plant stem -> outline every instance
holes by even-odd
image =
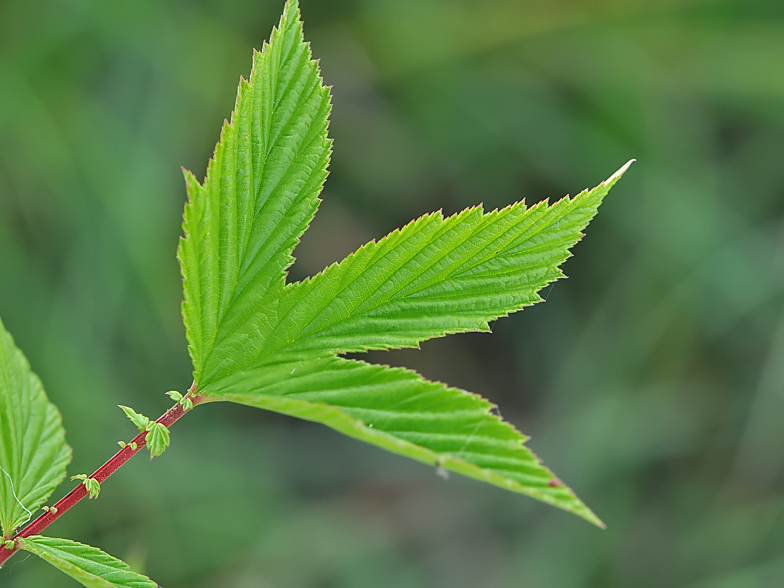
[[[87,489],[81,483],[49,509],[13,536],[13,540],[40,534],[46,528],[88,495]],[[130,459],[146,446],[147,430],[139,434],[127,445],[118,452],[95,472],[89,477],[95,479],[101,484],[113,474]],[[178,403],[156,420],[168,428],[186,413],[183,407]],[[13,549],[0,548],[0,568],[19,549],[15,544]],[[203,396],[198,394],[190,396],[194,406],[205,400]],[[131,442],[136,444],[135,451],[131,446]]]

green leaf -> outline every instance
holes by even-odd
[[[185,411],[193,410],[193,403],[192,399],[188,395],[184,396],[178,391],[169,391],[165,393],[174,401],[178,404],[182,406]]]
[[[64,478],[67,465],[71,458],[71,449],[66,443],[60,414],[56,407],[48,401],[40,380],[30,369],[28,362],[0,320],[0,529],[4,537],[10,537],[17,528],[32,518],[32,513],[42,505]]]
[[[150,458],[152,459],[162,454],[170,445],[170,430],[164,425],[157,422],[151,422],[148,426],[146,440],[147,446],[150,451]]]
[[[165,393],[171,398],[171,399],[177,403],[180,403],[183,399],[184,398],[182,394],[178,391],[169,391]]]
[[[260,54],[256,52],[250,82],[241,81],[232,121],[225,125],[203,186],[186,173],[189,196],[179,254],[184,280],[183,313],[194,370],[194,392],[210,400],[228,400],[309,419],[385,449],[539,498],[601,525],[601,521],[524,446],[525,437],[491,411],[493,405],[475,395],[426,380],[409,371],[338,358],[341,353],[417,346],[426,339],[465,331],[487,331],[491,321],[541,300],[537,292],[564,274],[559,270],[603,199],[629,164],[597,187],[549,206],[545,201],[528,208],[522,202],[486,214],[477,206],[445,219],[440,213],[426,215],[307,280],[286,285],[284,272],[292,262],[292,251],[315,211],[331,148],[326,132],[330,98],[303,38],[297,2],[288,1],[281,22]]]
[[[202,186],[191,173],[186,173],[189,201],[186,205],[183,227],[185,233],[178,251],[184,282],[183,314],[196,380],[200,380],[202,372],[216,371],[238,341],[252,345],[259,320],[267,321],[265,308],[279,296],[285,281],[285,269],[293,263],[293,249],[315,213],[330,154],[327,130],[330,99],[308,45],[304,42],[297,1],[289,1],[280,22],[261,52],[254,52],[253,67],[249,81],[241,80],[232,120],[225,124]]]
[[[619,174],[595,188],[549,206],[543,201],[527,209],[523,202],[485,214],[477,206],[445,219],[440,213],[426,215],[377,242],[373,242],[309,280],[290,285],[284,291],[277,309],[277,322],[270,321],[270,329],[260,331],[264,339],[258,348],[244,355],[250,363],[271,354],[298,355],[302,353],[349,352],[417,346],[426,339],[465,331],[490,331],[489,322],[542,300],[537,291],[564,275],[559,267],[568,257],[570,247],[575,244]],[[241,352],[237,350],[234,360],[236,366]]]
[[[149,418],[142,414],[138,413],[130,407],[122,405],[118,405],[132,423],[137,427],[140,432],[144,432],[148,427],[151,421]]]
[[[600,526],[602,522],[524,446],[527,438],[493,412],[494,405],[477,395],[426,380],[409,370],[332,357],[326,357],[267,365],[238,373],[221,381],[210,400],[227,400],[322,423],[342,433],[399,454],[517,492],[529,495],[574,513]]]
[[[80,480],[85,488],[89,495],[89,499],[97,499],[100,493],[101,489],[100,483],[97,479],[89,477],[87,474],[80,474],[71,476],[71,480]]]
[[[135,572],[125,563],[94,547],[64,539],[39,536],[32,536],[18,540],[19,548],[32,552],[79,582],[89,588],[157,588],[158,585],[147,577]]]

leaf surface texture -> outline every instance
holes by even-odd
[[[184,216],[184,234],[179,250],[185,293],[183,312],[191,356],[198,379],[203,372],[209,373],[228,355],[234,340],[250,341],[267,320],[264,307],[279,296],[285,282],[285,270],[293,262],[292,251],[314,215],[318,204],[318,196],[326,176],[331,144],[326,134],[331,100],[302,35],[302,25],[296,3],[288,3],[280,23],[261,52],[254,52],[253,67],[249,81],[241,80],[232,120],[225,125],[202,185],[190,173],[185,173],[189,197]]]
[[[560,268],[601,202],[628,165],[595,188],[549,205],[546,201],[527,208],[523,202],[486,213],[478,206],[446,218],[439,213],[427,214],[302,282],[286,283],[286,270],[293,261],[292,251],[316,210],[332,147],[327,135],[329,96],[303,37],[297,2],[289,0],[280,23],[261,52],[255,54],[250,81],[241,81],[232,121],[225,124],[203,184],[186,173],[189,196],[179,254],[184,280],[183,313],[194,370],[195,390],[210,399],[237,402],[320,422],[341,432],[399,454],[536,497],[601,525],[601,521],[523,445],[527,438],[493,412],[493,405],[476,395],[427,380],[413,372],[339,357],[344,353],[418,346],[421,341],[453,333],[489,330],[492,321],[540,301],[539,290],[564,275]]]
[[[566,197],[550,207],[545,201],[527,209],[523,202],[485,214],[480,207],[472,208],[445,219],[438,213],[426,215],[377,242],[369,243],[340,263],[330,267],[313,278],[286,287],[277,309],[278,323],[264,334],[264,341],[256,354],[316,352],[350,352],[418,346],[420,342],[447,334],[470,331],[489,331],[489,322],[542,300],[537,291],[564,275],[559,268],[609,189],[611,184],[602,184],[571,199]]]
[[[253,406],[324,424],[349,436],[399,454],[539,499],[577,514],[598,525],[602,522],[549,470],[536,457],[524,444],[526,438],[511,425],[500,418],[495,411],[495,406],[478,395],[427,380],[410,370],[333,357],[327,357],[261,366],[256,369],[240,372],[222,381],[214,392],[215,398]]]
[[[14,530],[32,518],[32,514],[43,504],[63,479],[71,456],[71,449],[66,443],[60,414],[56,407],[48,400],[40,380],[32,371],[24,355],[16,346],[12,337],[0,321],[0,524],[4,538],[10,537]]]
[[[133,571],[128,565],[97,548],[70,540],[37,535],[19,540],[20,547],[35,554],[88,588],[158,588],[158,585],[147,577]]]

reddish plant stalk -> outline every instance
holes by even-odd
[[[13,536],[14,540],[37,535],[88,495],[87,489],[81,483],[53,506]],[[101,484],[113,474],[130,459],[146,446],[147,430],[139,434],[89,477],[95,479]],[[186,413],[182,405],[178,403],[156,420],[168,428]],[[0,547],[0,568],[18,549],[18,545],[14,545],[13,549]],[[205,400],[203,396],[197,394],[190,397],[194,406]],[[131,442],[136,444],[135,451],[131,446]]]

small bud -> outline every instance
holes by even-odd
[[[101,489],[100,484],[95,478],[91,478],[84,474],[80,474],[71,477],[71,480],[81,480],[83,485],[87,491],[89,495],[89,499],[93,499],[97,498],[99,494]]]
[[[122,405],[118,405],[132,422],[139,430],[140,432],[144,432],[151,421],[148,417],[136,412],[132,408]]]
[[[183,396],[180,392],[176,391],[169,391],[165,393],[174,401],[178,403],[183,399]]]
[[[50,508],[50,512],[54,515],[56,515],[58,513],[58,509],[54,506]]]
[[[90,499],[97,499],[101,489],[100,484],[95,478],[89,478],[84,481],[85,488],[87,489]]]
[[[148,433],[146,439],[150,454],[151,459],[160,455],[167,449],[170,444],[170,434],[169,430],[165,425],[155,422],[151,422],[147,428]]]
[[[10,539],[4,542],[4,548],[10,551],[14,549],[15,547],[15,541],[11,539]]]
[[[129,446],[130,446],[133,451],[137,451],[138,447],[137,443],[135,442],[131,442]]]
[[[165,393],[176,402],[182,406],[185,411],[189,411],[193,408],[193,404],[192,399],[188,396],[183,396],[180,392],[176,391],[170,391]]]
[[[128,445],[123,441],[118,441],[118,445],[123,449]]]
[[[42,510],[46,513],[48,513],[50,511],[50,507],[48,506],[44,506],[40,509]]]

